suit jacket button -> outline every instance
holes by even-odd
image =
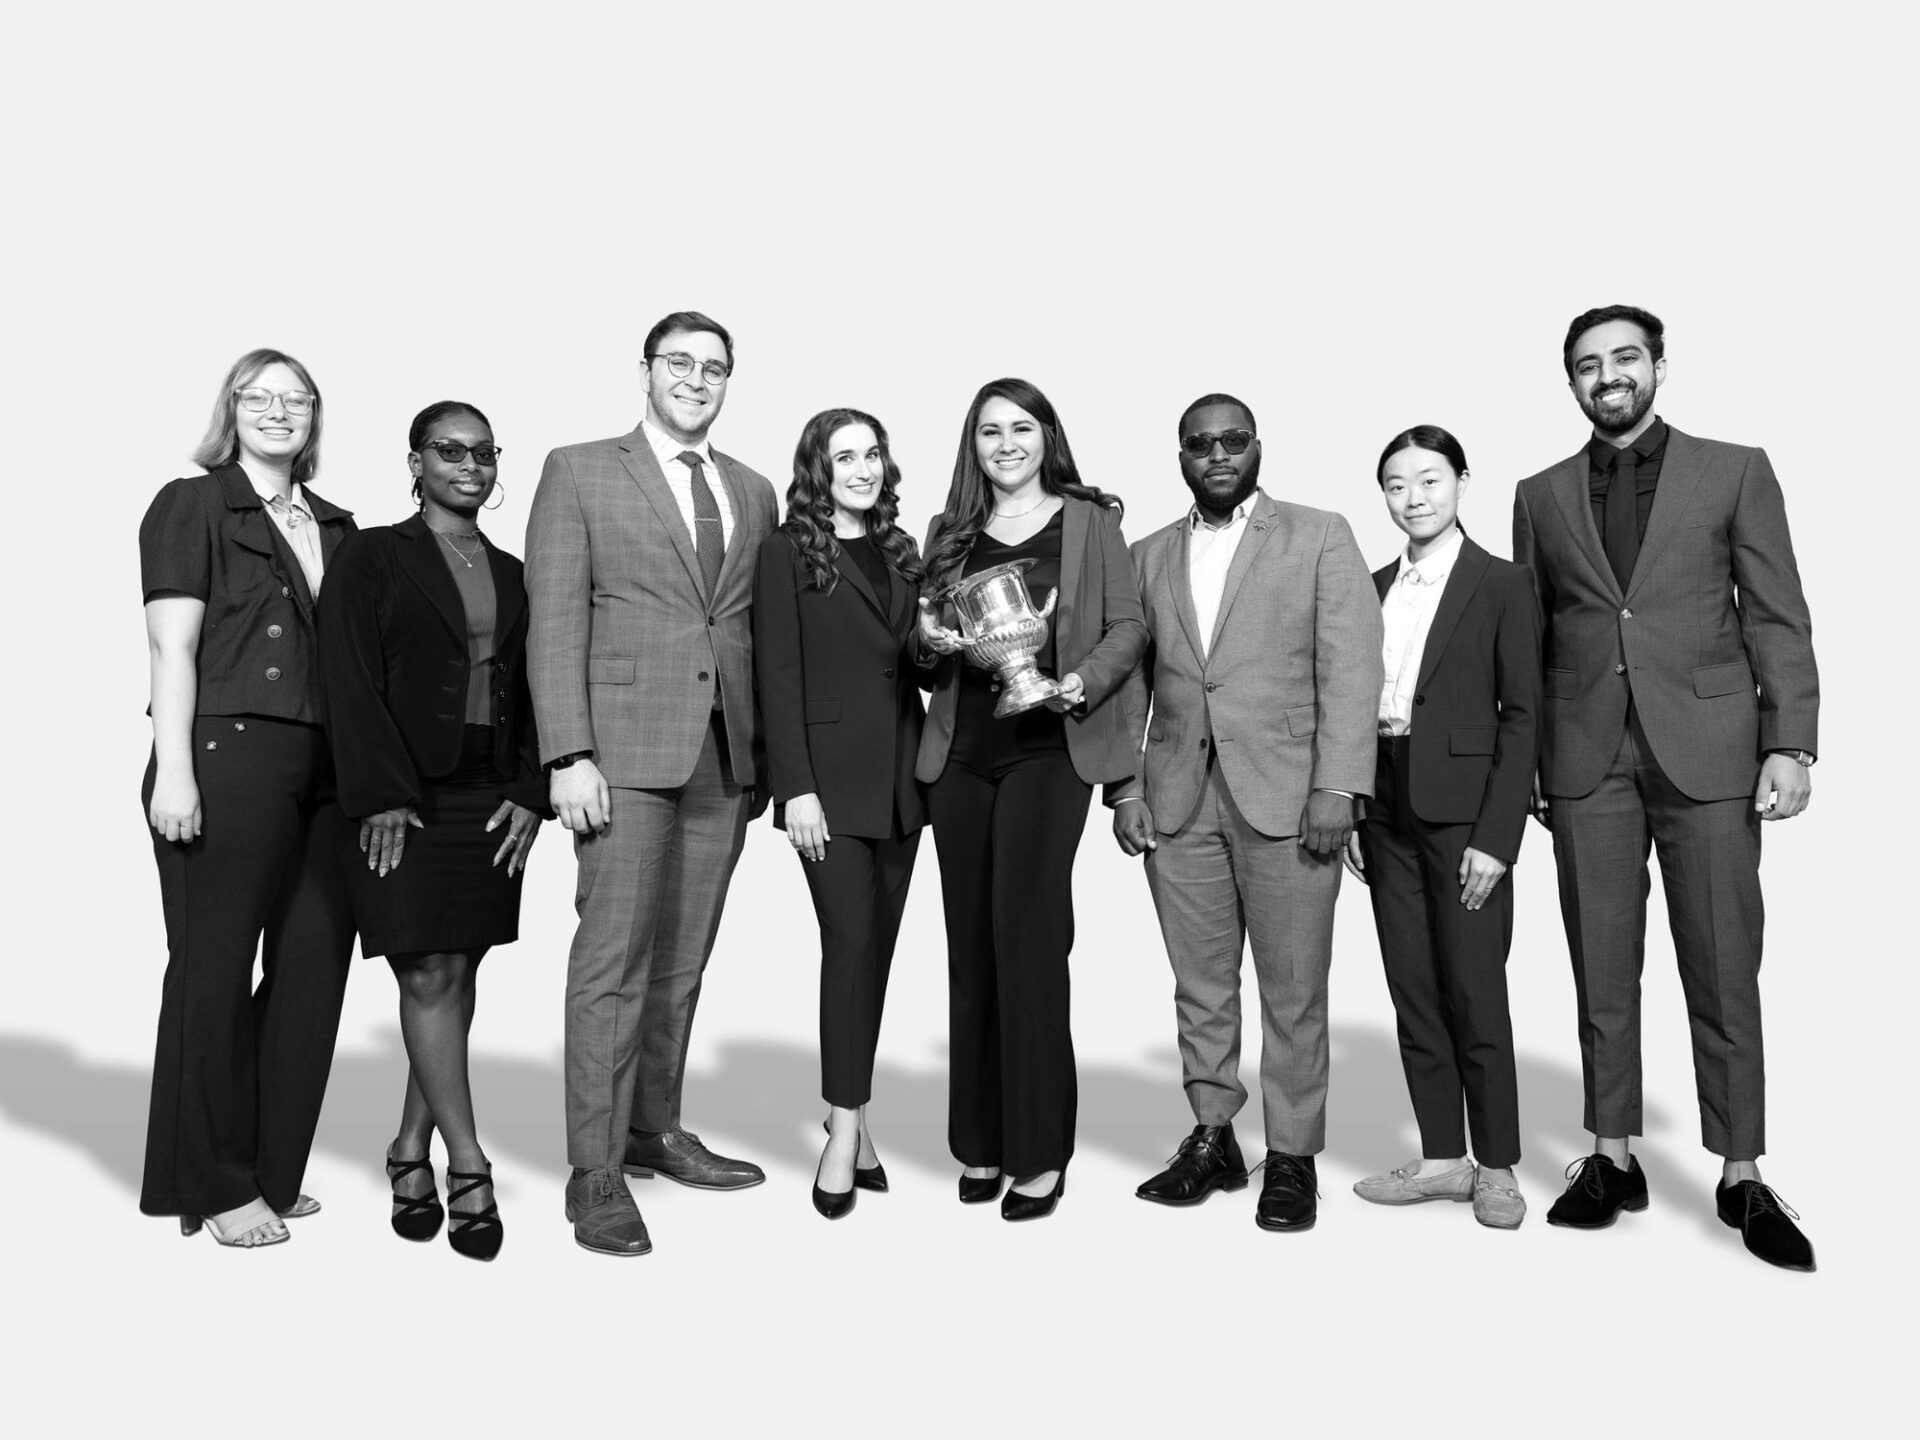
[[[265,674],[266,678],[270,680],[278,680],[282,673],[279,667],[275,666],[271,666],[266,669]]]
[[[1424,695],[1417,695],[1414,698],[1414,705],[1424,705]]]
[[[283,585],[280,592],[283,598],[290,598],[292,593],[290,587]]]
[[[716,625],[715,617],[708,615],[706,623],[711,627]]]
[[[272,624],[267,627],[266,632],[269,638],[280,638],[283,633],[283,628],[277,624]]]
[[[883,671],[883,678],[891,679],[895,677],[895,668],[889,667]]]
[[[1205,685],[1205,690],[1210,693],[1216,691],[1218,687],[1216,682],[1207,682]]]
[[[1205,750],[1208,745],[1208,740],[1203,736],[1198,743],[1200,749]]]
[[[1633,618],[1631,608],[1623,608],[1620,612],[1620,618],[1625,619],[1629,619]]]
[[[1623,675],[1627,673],[1627,666],[1623,663],[1617,663],[1613,668],[1613,672],[1617,675]]]
[[[697,680],[704,682],[710,679],[709,674],[710,673],[703,671],[697,673]]]

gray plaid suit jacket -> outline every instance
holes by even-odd
[[[712,452],[736,521],[714,596],[705,596],[694,543],[645,435],[637,428],[627,436],[560,447],[547,457],[529,520],[525,566],[530,606],[528,667],[544,761],[588,749],[610,787],[667,789],[684,783],[694,771],[719,685],[734,780],[754,785],[760,748],[754,700],[750,608],[754,570],[761,543],[776,525],[774,489],[764,477],[716,450]]]

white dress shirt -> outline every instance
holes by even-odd
[[[287,498],[283,499],[269,489],[255,488],[269,515],[285,536],[293,553],[301,568],[311,596],[317,600],[320,593],[324,564],[318,526],[304,498],[302,487],[294,481]]]
[[[1260,493],[1257,489],[1253,495],[1239,505],[1228,519],[1216,526],[1207,520],[1196,505],[1189,512],[1189,580],[1202,656],[1206,656],[1219,612],[1228,571],[1247,528],[1247,520]]]
[[[1416,564],[1403,553],[1399,571],[1383,602],[1383,658],[1384,676],[1378,716],[1380,734],[1403,735],[1410,733],[1413,701],[1426,642],[1447,579],[1459,555],[1463,538],[1456,527],[1447,542]]]
[[[691,450],[701,457],[706,481],[718,507],[722,530],[723,548],[730,543],[734,527],[734,519],[727,487],[720,474],[707,441],[703,438],[699,444],[690,446],[673,439],[643,416],[641,428],[655,455],[697,549],[697,530],[690,467],[678,458],[683,451]]]

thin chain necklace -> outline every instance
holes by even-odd
[[[448,532],[434,531],[440,537],[469,570],[475,567],[475,558],[485,551],[485,542],[477,527],[474,531],[465,532],[466,537],[481,540],[471,556],[456,545]]]
[[[1002,519],[1019,518],[1032,513],[1043,506],[1053,497],[1049,494],[1043,493],[1042,497],[1031,505],[1020,511],[1007,511],[995,508],[992,518],[996,520]]]

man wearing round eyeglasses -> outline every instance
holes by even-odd
[[[616,1256],[647,1253],[651,1243],[624,1176],[659,1173],[700,1189],[736,1189],[765,1179],[758,1165],[716,1155],[680,1125],[685,1053],[702,977],[747,823],[767,803],[758,778],[749,606],[757,551],[776,523],[776,497],[768,480],[707,444],[732,378],[733,346],[725,327],[696,311],[664,317],[647,336],[642,367],[648,400],[640,426],[625,436],[555,449],[547,459],[529,521],[526,567],[531,610],[529,670],[552,806],[576,839],[579,923],[569,958],[564,1060],[570,1161],[566,1211],[582,1247]]]
[[[1327,981],[1342,848],[1353,826],[1356,797],[1373,793],[1376,709],[1382,681],[1382,619],[1374,586],[1346,522],[1337,514],[1274,500],[1259,489],[1260,447],[1252,411],[1233,396],[1212,393],[1190,404],[1179,423],[1180,464],[1194,504],[1180,520],[1132,545],[1134,567],[1153,644],[1128,710],[1144,724],[1142,774],[1109,792],[1116,840],[1126,855],[1146,854],[1145,867],[1174,975],[1183,1081],[1196,1124],[1163,1171],[1138,1187],[1140,1198],[1173,1205],[1197,1204],[1217,1189],[1241,1189],[1250,1177],[1231,1124],[1248,1095],[1239,1079],[1241,951],[1250,939],[1261,1002],[1261,1077],[1267,1156],[1255,1222],[1268,1230],[1306,1230],[1318,1214],[1315,1156],[1323,1147],[1328,1066]]]

